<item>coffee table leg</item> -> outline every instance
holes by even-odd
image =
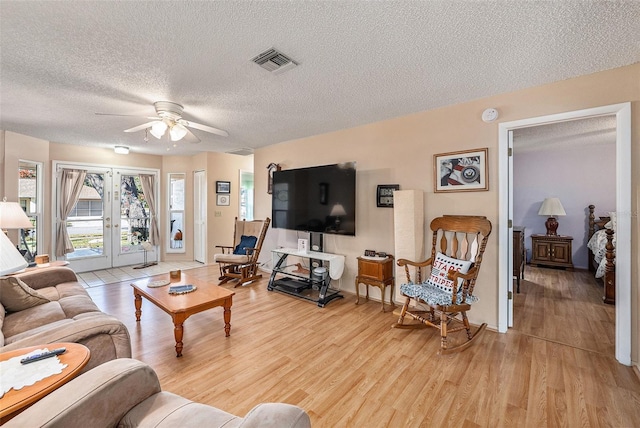
[[[231,326],[230,322],[231,318],[231,311],[232,299],[230,298],[225,300],[225,302],[223,306],[224,312],[225,332],[225,336],[228,337],[230,336],[230,330]]]
[[[176,351],[177,357],[182,357],[183,341],[182,343],[183,335],[183,324],[186,318],[181,316],[173,316],[174,326],[174,335],[176,343],[175,347]]]
[[[140,321],[141,315],[142,300],[142,296],[134,291],[134,297],[135,311],[136,321]]]

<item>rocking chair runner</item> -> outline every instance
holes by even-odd
[[[258,272],[258,259],[266,232],[270,223],[270,219],[249,221],[243,220],[239,221],[236,216],[235,222],[234,239],[234,246],[223,246],[219,245],[215,248],[221,248],[223,252],[214,256],[214,261],[219,263],[220,271],[219,286],[233,280],[237,279],[238,281],[235,287],[254,281],[262,277]]]
[[[398,260],[397,265],[404,266],[408,284],[401,285],[400,290],[406,300],[400,312],[398,322],[392,326],[398,328],[415,328],[434,327],[441,331],[441,354],[465,350],[487,325],[483,323],[473,334],[466,313],[478,299],[473,295],[475,283],[480,269],[483,255],[492,227],[490,221],[480,216],[451,216],[447,215],[432,220],[430,227],[433,233],[431,258],[421,262],[416,262],[405,259]],[[466,330],[466,341],[449,348],[448,333]],[[427,266],[431,266],[430,276],[423,282],[422,272]],[[420,310],[409,305],[413,301],[417,306],[426,305],[428,310]],[[405,320],[407,316],[420,323],[405,324]],[[413,279],[410,277],[413,270]]]

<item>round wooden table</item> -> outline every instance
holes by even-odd
[[[46,348],[51,350],[63,347],[66,348],[66,352],[58,356],[60,362],[67,365],[60,374],[55,374],[39,381],[30,386],[26,386],[19,390],[10,389],[0,400],[0,423],[6,422],[25,408],[66,383],[75,377],[85,367],[89,360],[90,356],[90,351],[86,346],[75,343],[52,343],[36,346],[28,347],[0,354],[0,361],[5,361],[15,357],[24,355],[34,350]]]

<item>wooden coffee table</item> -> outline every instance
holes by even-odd
[[[26,354],[34,350],[46,348],[50,350],[65,347],[67,352],[58,356],[60,362],[67,365],[60,374],[55,374],[36,382],[32,385],[26,386],[19,390],[10,389],[0,400],[0,423],[4,423],[19,413],[25,408],[66,383],[78,375],[81,370],[86,366],[90,358],[90,353],[88,348],[82,344],[72,343],[52,343],[18,349],[0,354],[0,361],[6,361],[12,358]]]
[[[182,356],[183,342],[183,324],[189,316],[221,305],[224,309],[225,335],[230,336],[230,327],[232,296],[236,293],[213,284],[208,283],[183,272],[179,281],[172,281],[170,285],[180,285],[193,284],[198,288],[194,291],[186,294],[172,295],[168,293],[169,285],[155,288],[146,287],[149,282],[165,279],[169,280],[169,275],[160,275],[132,283],[135,301],[136,314],[136,320],[140,321],[141,316],[142,296],[171,316],[174,324],[175,348],[178,357]]]

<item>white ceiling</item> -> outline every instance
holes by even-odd
[[[1,1],[0,9],[0,128],[55,142],[102,147],[125,145],[137,152],[160,154],[192,154],[204,151],[231,151],[246,148],[257,148],[279,142],[342,129],[640,62],[640,2],[584,1],[527,2],[466,1],[147,1],[127,2],[101,1]],[[143,118],[94,115],[98,112],[146,116],[155,115],[152,103],[163,99],[184,104],[184,118],[229,131],[227,138],[193,130],[202,141],[199,145],[181,142],[167,153],[168,143],[151,137],[145,144],[143,131],[130,135],[121,131],[146,122]],[[279,75],[271,74],[249,60],[272,46],[299,62],[299,66]]]

